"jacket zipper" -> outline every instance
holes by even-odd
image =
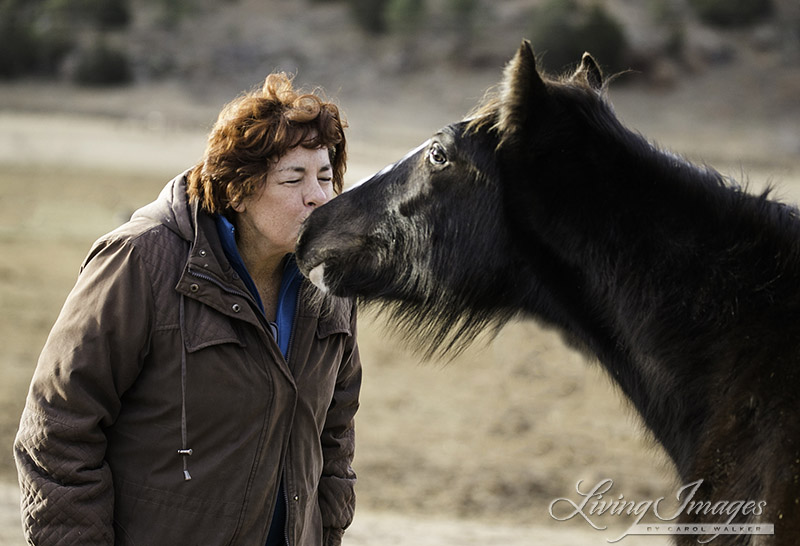
[[[297,299],[294,312],[290,335],[287,352],[285,359],[288,367],[292,351],[292,348],[295,335],[297,319],[298,312],[301,304],[302,282],[298,290]]]
[[[286,546],[290,546],[289,535],[290,504],[287,486],[288,482],[286,479],[286,463],[289,459],[289,448],[287,443],[287,448],[286,457],[284,461],[284,466],[283,479],[284,485],[283,490],[284,496],[284,500],[286,507],[286,514],[284,531],[284,535]],[[301,282],[297,296],[288,346],[287,353],[285,358],[287,365],[291,371],[289,364],[295,335],[298,312],[302,301],[301,295],[302,295],[303,282]]]
[[[289,535],[289,512],[290,508],[289,499],[287,488],[287,481],[285,477],[286,471],[285,469],[282,477],[283,483],[283,493],[284,501],[286,509],[286,513],[284,525],[284,538],[286,546],[290,546]],[[288,458],[288,448],[287,450],[287,460]],[[284,468],[286,464],[284,461]]]
[[[252,301],[252,296],[246,293],[236,289],[227,286],[219,281],[215,278],[209,275],[204,274],[193,269],[189,267],[188,271],[192,276],[211,282],[226,292],[233,295],[237,295],[245,298]]]
[[[237,295],[246,299],[252,300],[251,296],[239,290],[227,286],[220,282],[215,278],[189,268],[188,271],[190,275],[211,282],[226,292],[233,295]],[[286,546],[290,546],[288,531],[289,529],[289,513],[290,507],[288,493],[286,486],[287,482],[285,478],[286,469],[281,479],[283,483],[283,498],[286,509],[286,514],[284,526],[284,538]],[[298,294],[298,301],[296,305],[292,326],[286,360],[288,369],[288,362],[294,336],[295,327],[296,323],[297,309],[300,303]],[[262,323],[269,329],[268,322],[262,313],[257,313]],[[287,443],[287,455],[284,461],[284,469],[286,465],[285,461],[288,459],[288,441]]]

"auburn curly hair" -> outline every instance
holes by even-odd
[[[244,199],[254,194],[264,183],[271,167],[291,149],[299,145],[309,148],[327,148],[332,166],[334,191],[338,194],[342,191],[346,160],[345,122],[341,118],[338,107],[315,94],[293,89],[292,78],[281,72],[268,75],[262,88],[244,94],[224,107],[209,135],[203,160],[190,171],[187,178],[187,192],[190,198],[198,200],[202,209],[210,213],[224,213]]]

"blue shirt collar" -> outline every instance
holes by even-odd
[[[288,356],[289,345],[299,290],[302,281],[302,277],[293,254],[290,254],[285,264],[279,293],[278,308],[276,314],[277,340],[284,357]],[[216,227],[225,254],[229,262],[252,295],[262,313],[264,313],[264,307],[257,289],[240,255],[236,241],[235,227],[224,215],[214,215]]]

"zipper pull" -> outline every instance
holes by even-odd
[[[192,478],[188,470],[187,457],[193,454],[193,449],[180,449],[176,452],[183,457],[183,465],[184,469],[183,470],[185,482],[191,480]]]

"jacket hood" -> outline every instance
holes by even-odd
[[[134,212],[131,219],[145,218],[160,223],[186,240],[191,242],[194,238],[196,208],[190,204],[186,191],[186,179],[189,169],[174,178],[163,188],[157,199]]]

